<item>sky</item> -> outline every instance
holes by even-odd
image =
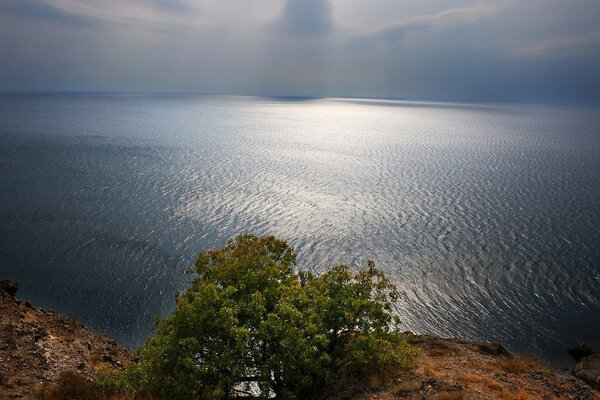
[[[0,0],[0,91],[90,91],[181,92],[281,96],[336,96],[434,100],[600,104],[600,0],[594,0],[272,0]]]

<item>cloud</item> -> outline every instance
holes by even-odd
[[[253,0],[251,5],[244,0],[0,0],[0,90],[88,90],[195,91],[216,93],[353,96],[546,101],[582,98],[600,100],[600,31],[597,26],[600,10],[596,0],[580,0],[570,3],[559,0],[502,0],[423,0],[416,2],[392,0]]]
[[[7,14],[18,17],[39,20],[72,26],[86,28],[94,28],[100,26],[100,21],[95,18],[71,12],[39,0],[3,0],[0,4],[0,9]]]
[[[532,57],[558,57],[594,55],[596,56],[600,55],[600,31],[592,31],[584,34],[553,39],[544,41],[534,45],[517,49],[516,53],[523,56]]]
[[[116,28],[145,30],[157,34],[169,34],[181,32],[191,32],[184,26],[195,18],[197,14],[197,5],[189,0],[0,0],[0,12],[7,16],[53,23],[57,26],[64,26],[78,28],[108,28],[112,30]],[[212,27],[204,22],[203,26],[208,30]],[[36,22],[30,21],[27,25],[34,26]]]
[[[493,6],[473,6],[471,7],[447,9],[437,13],[429,14],[408,18],[402,20],[384,27],[353,38],[351,42],[364,45],[379,41],[386,41],[395,42],[401,40],[408,32],[423,31],[437,31],[472,24],[497,13],[497,8]]]
[[[329,34],[333,29],[332,7],[328,0],[286,0],[286,2],[276,30],[280,33],[297,36],[310,36]]]
[[[174,13],[181,13],[186,14],[194,11],[194,8],[191,4],[184,0],[150,0],[146,2],[146,3],[161,11],[164,11]]]

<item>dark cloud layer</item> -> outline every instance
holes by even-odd
[[[562,1],[558,0],[478,0],[421,0],[417,2],[342,0],[254,0],[251,5],[245,0],[35,0],[2,0],[0,9],[0,90],[86,90],[183,91],[272,95],[344,96],[572,103],[600,103],[600,28],[600,4],[595,0]]]
[[[190,13],[194,11],[194,9],[191,4],[184,0],[147,0],[147,4],[156,8],[160,10],[168,12],[181,13]]]
[[[331,33],[333,29],[332,10],[331,6],[327,0],[286,0],[278,27],[280,33],[304,36],[321,35]]]
[[[5,13],[6,16],[10,16],[27,19],[51,22],[85,28],[97,27],[99,25],[97,19],[90,17],[74,14],[64,10],[51,4],[36,0],[3,0],[0,4],[0,12]]]

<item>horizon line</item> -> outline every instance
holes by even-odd
[[[453,98],[393,97],[361,95],[324,95],[266,94],[250,93],[185,91],[169,90],[115,90],[59,89],[37,89],[31,90],[9,89],[0,89],[0,96],[21,95],[86,95],[141,96],[185,96],[259,98],[278,100],[348,100],[417,103],[425,104],[430,103],[440,104],[489,105],[553,106],[574,107],[593,107],[600,106],[600,99],[591,101],[574,100],[566,101],[554,101],[508,100]]]

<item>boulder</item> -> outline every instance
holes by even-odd
[[[476,345],[480,352],[496,356],[507,356],[510,354],[502,345],[493,343],[481,342],[483,343],[477,343]]]
[[[16,293],[18,289],[18,285],[16,282],[8,280],[0,280],[0,290],[1,290],[7,293],[12,297],[15,297]]]
[[[576,361],[580,361],[580,360],[593,354],[594,354],[592,348],[584,344],[582,344],[567,349],[567,351]]]
[[[596,353],[582,359],[576,366],[574,370],[574,375],[578,378],[593,386],[597,384],[600,377],[600,353]]]

